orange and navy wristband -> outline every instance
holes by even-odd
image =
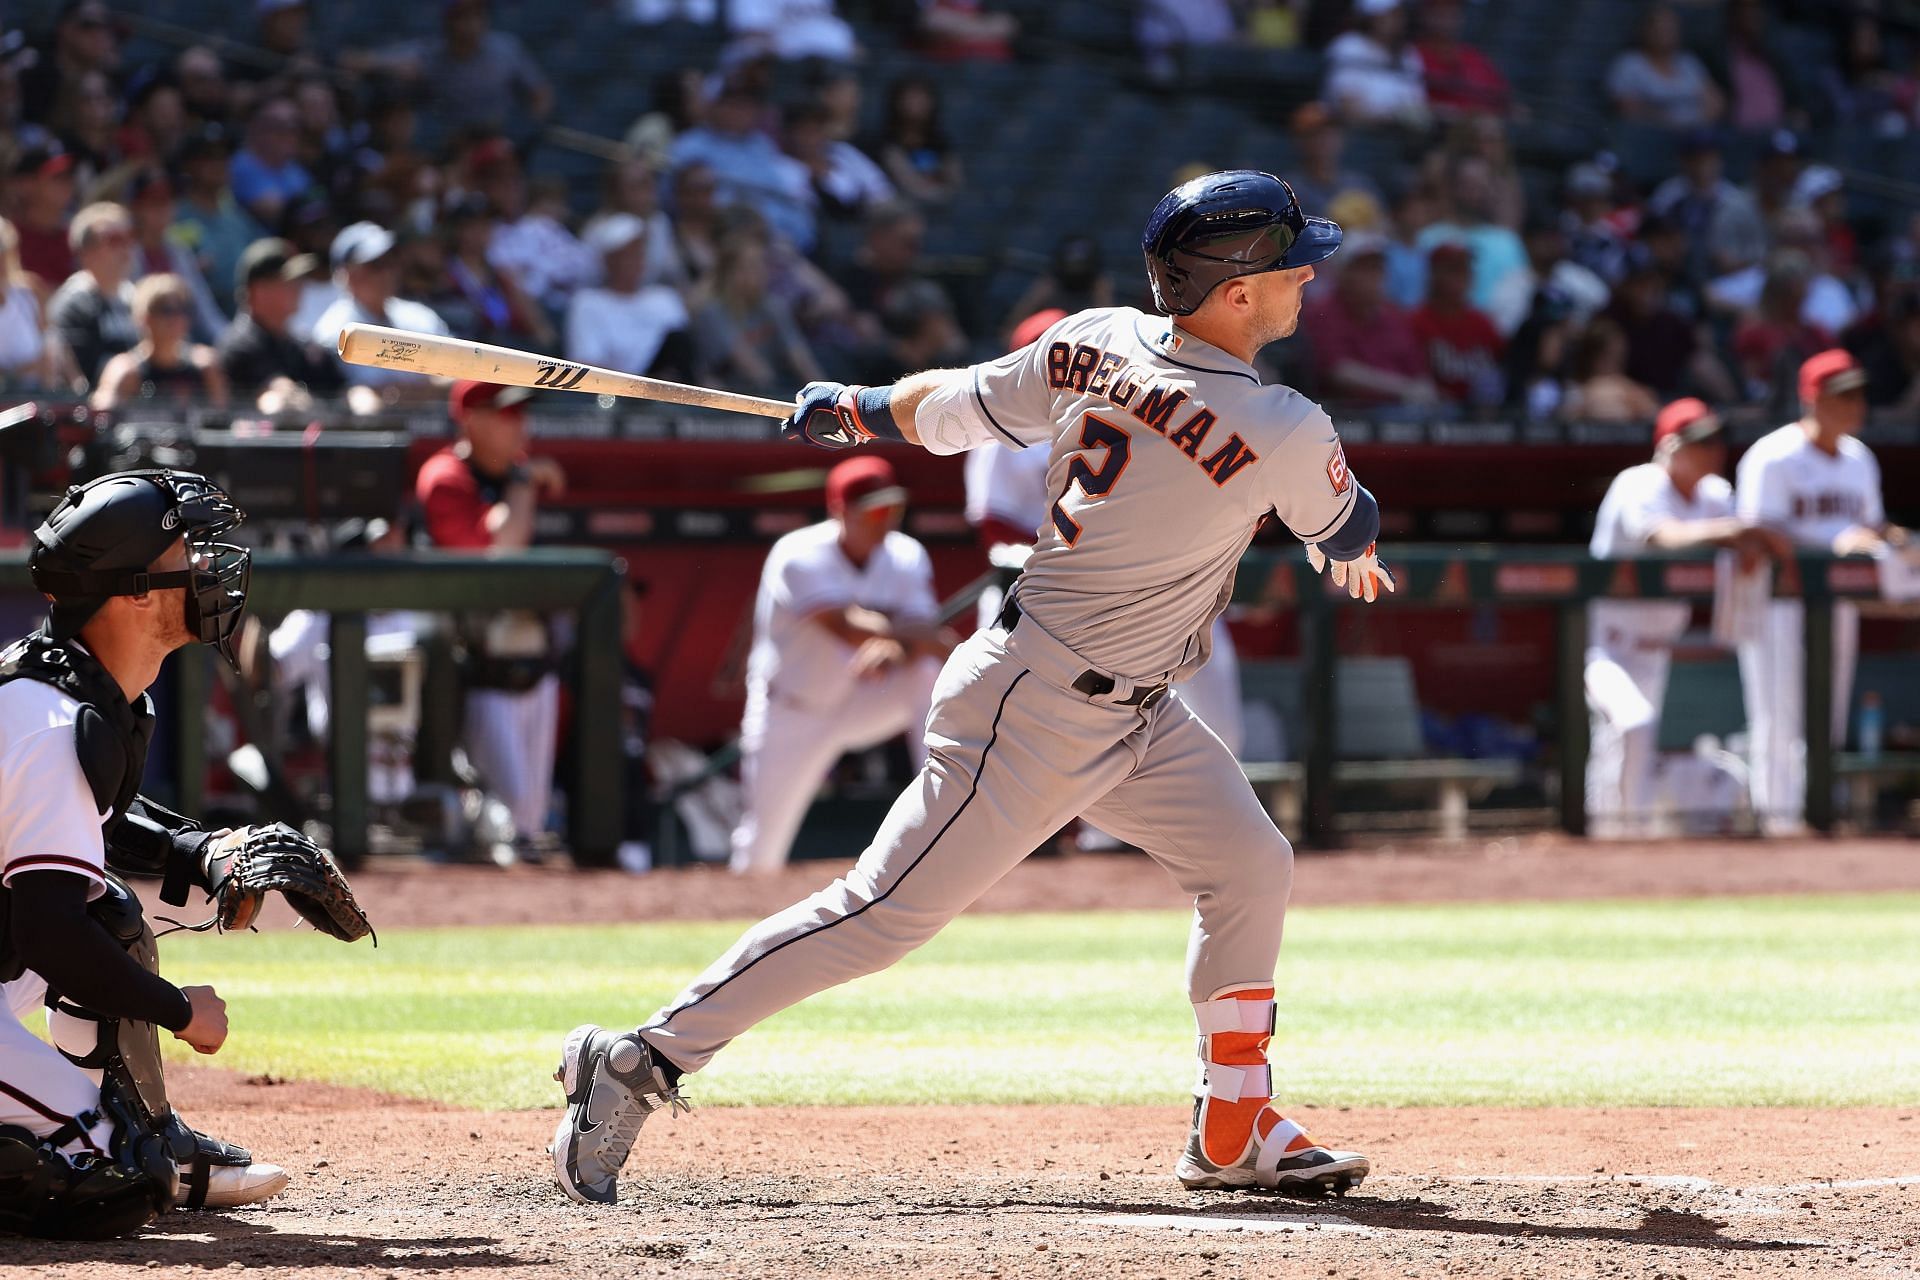
[[[894,417],[891,406],[893,388],[889,386],[880,388],[862,387],[852,389],[852,397],[855,429],[869,439],[876,438],[904,442],[904,437]]]

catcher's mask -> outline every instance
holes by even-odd
[[[118,472],[72,488],[34,534],[29,568],[34,586],[51,600],[48,631],[56,641],[73,637],[110,597],[143,595],[155,589],[185,588],[185,627],[202,643],[214,646],[229,663],[235,663],[233,646],[250,582],[250,550],[217,539],[246,518],[224,491],[199,474],[163,469]],[[190,566],[183,570],[154,572],[147,568],[182,537]]]

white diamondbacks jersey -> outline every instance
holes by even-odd
[[[1185,676],[1208,658],[1211,624],[1229,599],[1235,568],[1262,517],[1271,511],[1305,542],[1337,532],[1353,509],[1358,490],[1328,415],[1290,387],[1262,384],[1250,365],[1156,317],[1131,308],[1086,310],[1062,320],[1026,348],[968,370],[975,402],[998,440],[1009,447],[1048,446],[1047,509],[1034,551],[1017,588],[1018,603],[1038,624],[1098,668],[1136,680]],[[952,451],[944,437],[929,443],[937,451]]]
[[[1733,513],[1733,487],[1722,476],[1707,476],[1699,483],[1691,500],[1683,496],[1660,465],[1649,462],[1626,469],[1613,480],[1599,508],[1589,550],[1594,557],[1629,557],[1647,549],[1652,531],[1663,523],[1724,517]],[[1638,641],[1670,643],[1684,632],[1691,617],[1691,606],[1685,601],[1631,601],[1597,600],[1589,607],[1589,643],[1603,647]]]
[[[1829,455],[1812,444],[1798,423],[1790,423],[1759,439],[1742,458],[1736,470],[1736,507],[1742,517],[1781,530],[1802,545],[1827,548],[1843,530],[1858,525],[1876,527],[1886,522],[1877,460],[1866,446],[1850,435],[1841,438],[1837,455]]]
[[[1039,449],[1019,449],[1009,445],[988,445],[969,451],[965,464],[965,516],[969,524],[977,527],[989,517],[1036,534],[1046,520],[1050,500],[1047,490],[1048,453]]]
[[[748,665],[749,696],[779,698],[816,710],[838,705],[854,677],[848,666],[854,652],[846,643],[807,619],[821,610],[856,605],[900,619],[929,620],[938,615],[930,557],[923,545],[906,533],[892,532],[862,567],[854,565],[839,547],[840,524],[831,519],[785,534],[773,546],[764,565],[755,605],[754,639]]]
[[[89,897],[97,897],[105,888],[105,851],[101,823],[103,816],[77,757],[74,724],[79,704],[58,689],[35,680],[19,679],[0,685],[0,884],[22,872],[51,870],[69,872],[90,880]]]

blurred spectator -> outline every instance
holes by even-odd
[[[1593,320],[1574,342],[1571,357],[1571,381],[1560,411],[1562,418],[1583,422],[1634,422],[1651,420],[1658,409],[1658,400],[1650,389],[1625,375],[1627,344],[1620,327],[1604,317]]]
[[[1802,169],[1802,146],[1798,135],[1787,129],[1777,129],[1768,135],[1753,170],[1750,182],[1743,190],[1758,212],[1763,223],[1768,225],[1791,200]]]
[[[1242,39],[1246,45],[1255,49],[1293,49],[1303,41],[1303,15],[1311,0],[1248,0],[1244,10]]]
[[[133,289],[132,314],[140,336],[137,345],[110,358],[98,379],[89,403],[95,410],[112,410],[136,399],[175,404],[206,404],[219,409],[227,404],[228,384],[212,348],[190,341],[194,302],[182,280],[163,273],[146,277]]]
[[[572,361],[653,376],[689,380],[693,364],[688,312],[679,294],[668,286],[645,284],[647,224],[631,214],[615,214],[596,223],[589,247],[600,255],[604,284],[576,291],[567,311],[565,327],[566,355]]]
[[[1861,316],[1861,302],[1849,284],[1830,271],[1830,245],[1818,215],[1804,206],[1790,206],[1779,215],[1774,224],[1775,257],[1711,281],[1706,292],[1716,308],[1738,314],[1763,306],[1763,295],[1781,250],[1796,254],[1790,265],[1804,261],[1806,272],[1799,319],[1831,336],[1851,326]]]
[[[828,138],[835,142],[852,143],[861,129],[863,96],[861,76],[851,68],[841,64],[818,64],[809,81],[811,98],[826,113],[825,130]]]
[[[430,223],[439,192],[439,174],[430,157],[417,143],[418,113],[412,101],[404,95],[390,94],[377,98],[369,112],[367,145],[362,149],[359,207],[363,215],[386,224],[415,226],[416,230]]]
[[[1818,220],[1828,268],[1840,276],[1850,276],[1858,265],[1858,248],[1856,236],[1847,215],[1845,184],[1839,171],[1827,165],[1810,165],[1800,174],[1791,192],[1791,204],[1809,209]]]
[[[897,78],[889,88],[884,124],[880,135],[864,148],[880,163],[897,189],[908,198],[929,204],[946,202],[958,191],[964,181],[961,161],[941,123],[938,93],[932,82],[916,75]]]
[[[718,232],[717,179],[706,164],[694,163],[676,170],[672,183],[673,205],[671,214],[676,252],[687,272],[687,293],[690,303],[697,305],[710,290],[718,259]]]
[[[818,209],[833,218],[858,220],[873,205],[895,198],[893,185],[875,161],[848,142],[833,139],[829,134],[830,117],[826,108],[816,102],[805,102],[789,107],[784,115],[784,148],[788,156],[805,168]]]
[[[1470,252],[1462,245],[1445,242],[1431,252],[1427,301],[1409,317],[1413,333],[1423,348],[1430,374],[1442,398],[1458,405],[1487,410],[1504,401],[1503,341],[1488,316],[1466,303],[1472,272]]]
[[[625,213],[638,218],[647,226],[645,283],[681,287],[687,283],[688,273],[679,253],[672,221],[660,206],[660,179],[652,163],[638,155],[610,161],[603,176],[600,207],[582,228],[582,241],[590,240],[597,223],[609,217]]]
[[[291,99],[276,96],[265,99],[252,112],[243,147],[233,155],[229,168],[230,186],[237,201],[262,225],[277,226],[286,207],[314,186],[312,175],[298,162],[299,120],[297,109]]]
[[[1723,137],[1713,129],[1700,129],[1690,132],[1680,145],[1681,172],[1661,183],[1646,203],[1650,215],[1677,223],[1693,247],[1690,273],[1697,281],[1757,263],[1767,250],[1766,230],[1749,196],[1724,178]]]
[[[1623,333],[1628,348],[1623,370],[1629,377],[1664,398],[1695,390],[1719,400],[1738,398],[1738,390],[1717,367],[1710,344],[1702,341],[1696,324],[1669,305],[1667,276],[1650,260],[1637,264],[1617,287],[1608,317]]]
[[[744,203],[760,211],[774,228],[804,250],[812,248],[815,235],[812,186],[806,166],[784,155],[758,124],[763,101],[739,87],[725,87],[709,106],[706,122],[679,135],[669,152],[675,169],[695,162],[709,167],[717,181],[719,204]]]
[[[444,335],[450,332],[441,317],[425,304],[395,296],[400,266],[394,233],[376,224],[360,221],[339,231],[330,248],[330,263],[341,295],[316,321],[311,340],[329,352],[336,350],[339,332],[348,323],[358,322]],[[438,386],[412,372],[341,363],[341,369],[349,385],[371,387],[400,400],[437,399]]]
[[[313,177],[315,186],[341,207],[351,207],[357,200],[363,175],[361,153],[342,117],[338,95],[331,81],[317,72],[296,78],[288,91],[298,117],[297,159]]]
[[[373,53],[355,52],[342,57],[342,67],[358,73],[385,72],[422,91],[447,137],[478,131],[500,131],[519,119],[545,120],[552,111],[555,96],[547,78],[517,36],[493,29],[489,0],[446,0],[441,6],[441,33],[436,36],[406,41]]]
[[[218,55],[206,46],[196,45],[181,51],[173,65],[173,78],[180,87],[185,109],[190,120],[199,127],[214,125],[225,127],[233,115],[234,95],[224,67]]]
[[[1761,0],[1732,0],[1727,11],[1726,79],[1730,92],[1728,123],[1735,129],[1747,132],[1772,131],[1786,124],[1787,99],[1780,60],[1773,47],[1768,8]]]
[[[529,341],[541,349],[551,349],[557,334],[538,303],[525,292],[510,272],[498,268],[488,257],[498,221],[484,197],[468,194],[442,213],[445,291],[435,296],[437,309],[455,334],[496,344],[517,345]]]
[[[1568,172],[1565,184],[1566,205],[1560,216],[1570,257],[1609,283],[1618,283],[1627,268],[1630,218],[1615,207],[1612,176],[1597,164],[1585,162],[1573,166]]]
[[[69,229],[69,243],[79,267],[54,293],[47,309],[82,377],[95,384],[109,359],[133,346],[140,338],[132,312],[133,287],[129,281],[134,259],[131,220],[127,210],[118,204],[96,202],[76,214]]]
[[[51,45],[30,63],[19,77],[23,116],[29,121],[49,123],[62,94],[75,80],[93,71],[111,76],[118,67],[120,55],[118,34],[110,7],[102,0],[69,0],[61,8],[54,24]]]
[[[414,485],[427,536],[436,547],[458,551],[521,550],[532,544],[539,502],[560,496],[566,488],[566,474],[551,457],[529,456],[525,404],[533,393],[529,389],[463,381],[453,386],[448,401],[459,438],[424,461]],[[502,610],[471,627],[464,673],[467,688],[463,734],[466,749],[486,788],[509,806],[520,841],[544,830],[550,805],[559,701],[552,640],[543,619],[537,614]]]
[[[1009,336],[1022,320],[1042,310],[1056,309],[1071,314],[1091,308],[1114,306],[1114,291],[1112,281],[1104,270],[1103,256],[1097,241],[1090,236],[1076,233],[1062,238],[1055,246],[1047,272],[1034,280],[1009,310],[1003,325]]]
[[[230,146],[225,131],[216,125],[200,128],[184,141],[177,166],[182,184],[169,233],[171,239],[192,254],[203,278],[213,287],[222,288],[236,279],[235,273],[245,248],[263,234],[257,222],[239,205],[229,185]]]
[[[706,75],[697,67],[683,66],[656,76],[652,84],[649,109],[630,126],[625,137],[626,145],[664,171],[671,169],[670,146],[675,137],[704,121],[710,94]]]
[[[1020,24],[1013,15],[993,8],[982,0],[918,0],[916,34],[918,46],[927,57],[938,62],[961,62],[972,61],[1005,62],[1011,59]]]
[[[1417,245],[1420,233],[1438,218],[1437,206],[1424,185],[1414,181],[1402,189],[1394,206],[1389,238],[1385,251],[1385,288],[1388,299],[1397,306],[1410,309],[1421,304],[1427,293],[1428,252]]]
[[[171,164],[191,127],[180,91],[168,73],[155,64],[142,69],[128,93],[125,120],[116,138],[115,149],[128,160],[156,164]]]
[[[874,208],[869,216],[862,244],[856,250],[851,263],[838,276],[854,309],[876,319],[885,309],[890,293],[919,272],[926,222],[912,205],[900,200]]]
[[[735,58],[763,50],[784,61],[816,58],[836,62],[850,62],[856,59],[860,50],[853,30],[835,11],[834,0],[729,0],[726,6],[729,30],[735,40],[727,52]]]
[[[1303,209],[1316,216],[1330,216],[1330,208],[1344,196],[1358,191],[1381,201],[1379,189],[1367,175],[1342,166],[1344,131],[1323,103],[1309,102],[1297,107],[1290,119],[1290,130],[1295,152],[1295,163],[1288,168],[1287,179]]]
[[[1425,85],[1427,103],[1438,115],[1483,114],[1505,116],[1511,108],[1511,89],[1505,76],[1486,54],[1463,40],[1464,10],[1460,0],[1426,0],[1419,10],[1419,38],[1416,46]]]
[[[1825,63],[1817,68],[1824,124],[1869,132],[1881,136],[1898,136],[1907,130],[1907,118],[1915,99],[1914,80],[1890,66],[1880,20],[1864,8],[1845,19],[1839,63]]]
[[[1538,280],[1527,317],[1508,342],[1506,368],[1509,409],[1534,422],[1557,417],[1564,401],[1574,341],[1584,322],[1575,298],[1549,275]]]
[[[1458,154],[1451,163],[1442,193],[1448,204],[1441,220],[1423,230],[1416,242],[1424,252],[1449,241],[1463,244],[1471,250],[1474,274],[1470,304],[1493,315],[1506,333],[1520,321],[1517,315],[1507,319],[1494,310],[1500,298],[1513,295],[1512,276],[1528,269],[1525,248],[1515,231],[1494,221],[1495,189],[1492,170],[1483,156]]]
[[[1398,404],[1421,407],[1436,405],[1440,395],[1429,373],[1425,353],[1406,312],[1385,299],[1384,239],[1362,232],[1347,238],[1333,288],[1309,299],[1299,328],[1310,339],[1322,400],[1350,407],[1374,407]]]
[[[1407,18],[1401,0],[1355,0],[1355,26],[1332,41],[1325,50],[1327,72],[1322,97],[1345,123],[1360,125],[1391,124],[1422,128],[1430,117],[1419,54],[1407,40]]]
[[[301,301],[301,280],[319,264],[312,256],[299,254],[289,241],[269,237],[247,247],[237,267],[238,314],[219,339],[217,357],[229,383],[242,400],[254,402],[265,411],[311,403],[313,398],[337,396],[344,391],[346,382],[333,355],[294,334],[289,327]]]
[[[211,341],[226,327],[228,315],[215,298],[193,254],[169,233],[174,207],[173,188],[162,170],[143,169],[135,174],[129,186],[129,207],[135,242],[135,259],[131,278],[137,282],[151,275],[168,274],[177,278],[193,300],[192,335],[195,341]]]
[[[1516,231],[1525,224],[1526,192],[1520,169],[1512,152],[1505,120],[1489,115],[1474,115],[1456,119],[1448,129],[1444,148],[1430,153],[1428,159],[1435,186],[1442,184],[1455,156],[1470,155],[1486,162],[1490,182],[1489,212],[1493,221]]]
[[[791,397],[802,385],[825,377],[786,303],[768,294],[769,270],[766,244],[756,236],[736,235],[723,244],[712,298],[699,313],[693,326],[699,379],[745,392],[785,399]]]
[[[638,24],[649,25],[679,20],[709,26],[718,19],[720,0],[623,0],[619,8],[625,20]]]
[[[6,191],[8,216],[16,229],[22,266],[52,288],[65,280],[74,271],[74,259],[68,236],[68,221],[74,198],[72,160],[56,143],[25,147],[14,156]]]
[[[856,356],[854,366],[856,380],[869,385],[882,385],[929,368],[950,367],[965,361],[967,341],[955,318],[951,301],[939,285],[924,279],[910,279],[890,292],[880,317],[883,340]]]
[[[0,219],[0,388],[10,392],[18,390],[63,389],[72,381],[71,362],[49,324],[46,312],[46,286],[24,270],[20,262],[17,233],[11,223]]]
[[[501,138],[489,138],[473,149],[469,162],[479,189],[500,219],[487,253],[491,263],[512,276],[528,294],[555,315],[563,313],[574,290],[596,278],[597,256],[571,233],[565,223],[564,187],[557,193],[543,186],[532,199],[522,165],[512,146]]]
[[[95,70],[64,78],[49,123],[73,161],[75,182],[82,192],[95,192],[107,188],[121,159],[116,136],[119,119],[119,105],[108,74]]]
[[[1747,400],[1765,405],[1776,416],[1793,413],[1796,405],[1798,369],[1809,356],[1832,346],[1830,334],[1804,321],[1803,310],[1815,270],[1813,260],[1802,250],[1788,248],[1776,251],[1769,260],[1756,311],[1738,326],[1731,341]]]
[[[311,9],[307,0],[254,0],[255,22],[254,43],[258,50],[272,56],[263,62],[243,64],[239,74],[245,79],[264,80],[287,69],[316,63],[316,53],[310,45],[311,25]]]
[[[1867,396],[1872,407],[1891,409],[1908,418],[1920,412],[1920,295],[1909,292],[1896,296],[1889,307],[1884,323],[1873,332],[1860,354],[1860,360],[1867,373]]]
[[[1657,3],[1648,8],[1643,18],[1637,47],[1618,54],[1607,73],[1606,88],[1618,115],[1625,120],[1674,128],[1693,128],[1719,121],[1724,111],[1724,98],[1701,62],[1683,47],[1679,18],[1669,4]]]
[[[1239,35],[1234,8],[1230,0],[1141,0],[1135,11],[1135,39],[1141,51],[1149,82],[1165,86],[1178,77],[1180,52],[1189,47],[1217,47],[1235,44]]]

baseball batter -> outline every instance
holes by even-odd
[[[1275,971],[1293,856],[1225,745],[1194,716],[1175,686],[1209,658],[1212,624],[1230,595],[1235,567],[1260,522],[1272,515],[1313,547],[1309,558],[1359,599],[1393,586],[1373,550],[1379,508],[1350,472],[1328,415],[1289,387],[1263,384],[1251,363],[1261,346],[1294,332],[1305,287],[1342,238],[1337,224],[1304,215],[1289,186],[1265,172],[1229,171],[1192,180],[1161,199],[1142,238],[1159,316],[1127,308],[1086,310],[1059,322],[1028,347],[970,369],[921,372],[883,389],[812,383],[801,392],[788,432],[830,448],[894,439],[948,455],[988,445],[1047,450],[1050,505],[1040,539],[998,622],[960,644],[941,671],[927,730],[928,761],[847,876],[755,926],[681,994],[629,1033],[582,1025],[567,1036],[558,1073],[569,1103],[551,1147],[558,1184],[574,1200],[613,1202],[619,1173],[648,1114],[681,1103],[678,1084],[745,1030],[811,994],[888,966],[931,937],[1066,820],[1080,814],[1148,851],[1195,899],[1186,977],[1199,1033],[1200,1072],[1191,1132],[1176,1173],[1189,1188],[1254,1187],[1309,1193],[1345,1191],[1369,1173],[1365,1156],[1321,1145],[1276,1106],[1266,1049],[1275,1027]]]
[[[925,758],[924,727],[939,663],[953,647],[953,637],[938,625],[931,559],[923,545],[899,529],[908,496],[886,459],[871,455],[846,460],[830,471],[825,485],[829,519],[785,535],[774,544],[763,569],[754,611],[754,641],[748,664],[748,694],[741,732],[745,807],[732,839],[731,870],[743,874],[765,874],[785,865],[793,839],[822,781],[841,754],[882,743],[904,732],[917,767]]]
[[[1878,465],[1871,451],[1855,437],[1866,419],[1866,373],[1844,348],[1810,356],[1798,373],[1803,416],[1758,440],[1742,458],[1736,470],[1736,512],[1745,520],[1779,531],[1795,544],[1841,554],[1872,554],[1886,544],[1905,545],[1910,534],[1886,520]],[[1805,797],[1803,610],[1798,600],[1771,600],[1756,633],[1740,640],[1738,655],[1749,726],[1752,801],[1765,829],[1790,834],[1802,825]],[[1834,614],[1832,706],[1834,743],[1844,743],[1858,645],[1858,607],[1839,601]]]
[[[1636,601],[1602,599],[1590,604],[1584,687],[1593,722],[1586,791],[1593,835],[1638,835],[1650,833],[1660,715],[1669,673],[1671,648],[1691,623],[1692,605],[1682,600]],[[1688,397],[1665,406],[1656,418],[1653,460],[1627,469],[1614,479],[1599,508],[1589,551],[1597,558],[1628,558],[1645,551],[1731,546],[1750,562],[1787,549],[1779,534],[1749,526],[1733,515],[1733,487],[1722,477],[1726,453],[1723,424],[1702,401]]]

